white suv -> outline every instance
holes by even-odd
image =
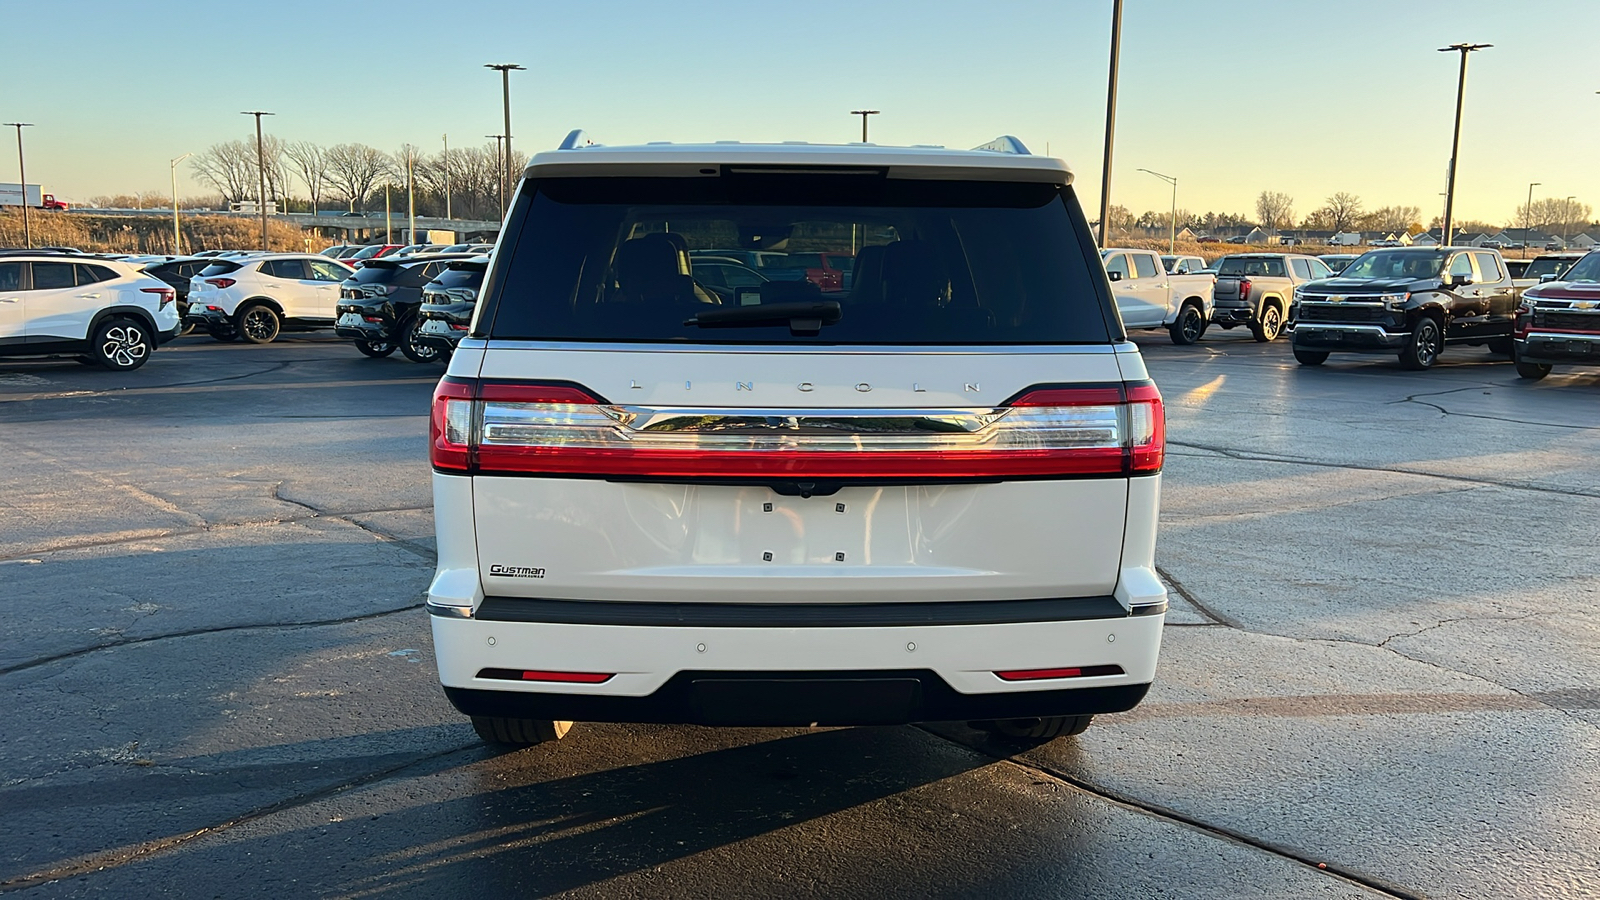
[[[0,252],[0,357],[73,355],[114,370],[133,370],[143,365],[157,346],[176,337],[180,327],[173,288],[123,262],[73,253]]]
[[[576,132],[560,150],[534,156],[519,187],[471,325],[434,397],[430,440],[439,563],[427,600],[441,681],[448,697],[487,741],[523,745],[562,736],[572,720],[753,725],[859,724],[965,719],[1015,737],[1042,739],[1081,732],[1094,714],[1132,709],[1153,679],[1167,599],[1153,562],[1164,439],[1162,402],[1122,324],[1066,166],[1005,138],[978,150],[797,145],[583,146]],[[718,293],[695,279],[695,260],[744,252],[796,255],[794,274]],[[846,275],[805,263],[821,253]]]
[[[220,259],[191,279],[187,323],[203,328],[217,340],[229,341],[241,339],[254,344],[274,341],[284,327],[312,328],[333,326],[340,284],[356,270],[344,262],[313,254],[261,254],[244,257]]]

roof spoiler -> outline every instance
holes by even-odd
[[[1020,155],[1032,155],[1022,142],[1014,136],[1003,135],[991,141],[973,148],[974,151],[982,151]]]
[[[591,140],[582,129],[573,129],[558,146],[557,150],[571,150],[594,146],[600,146]]]

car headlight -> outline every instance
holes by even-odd
[[[1299,302],[1303,297],[1303,290],[1299,287],[1295,287],[1292,294],[1292,302]]]
[[[1392,310],[1398,310],[1404,308],[1411,295],[1408,293],[1388,294],[1382,295],[1380,299]]]

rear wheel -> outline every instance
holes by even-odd
[[[90,355],[102,367],[116,371],[129,371],[139,368],[147,361],[154,347],[150,334],[144,325],[134,320],[123,318],[113,318],[103,323],[96,329]]]
[[[1169,333],[1174,344],[1182,346],[1192,345],[1199,340],[1205,329],[1205,324],[1203,315],[1199,308],[1192,304],[1186,304],[1179,312],[1177,318],[1169,327]]]
[[[1531,380],[1541,380],[1551,372],[1551,365],[1519,361],[1515,363],[1517,373],[1521,378]]]
[[[1271,303],[1265,303],[1255,321],[1250,326],[1253,337],[1258,342],[1269,342],[1273,340],[1279,335],[1282,325],[1282,315],[1277,306]]]
[[[229,325],[207,326],[207,333],[214,339],[223,342],[233,342],[239,339],[238,332]]]
[[[1078,735],[1086,731],[1094,719],[1094,715],[1079,715],[979,721],[970,723],[975,728],[1009,738],[1027,740],[1043,741],[1061,737]]]
[[[180,336],[185,336],[190,334],[194,331],[196,326],[193,322],[182,322],[177,333]]]
[[[387,341],[377,342],[361,340],[354,340],[353,344],[363,355],[374,358],[382,358],[390,355],[398,348],[395,343]]]
[[[271,343],[279,334],[281,327],[281,320],[276,312],[265,304],[257,303],[247,307],[239,314],[237,331],[245,341],[256,344]]]
[[[1503,338],[1494,338],[1487,341],[1487,347],[1490,353],[1504,356],[1508,356],[1512,355],[1514,348],[1513,338],[1505,337]]]
[[[536,720],[502,717],[474,716],[470,718],[476,733],[486,742],[508,747],[525,747],[558,740],[566,735],[573,723],[569,721]]]
[[[413,316],[400,323],[398,330],[400,337],[400,350],[410,360],[417,363],[431,363],[437,361],[440,353],[437,347],[422,341],[421,330],[425,321],[418,316]]]
[[[1330,354],[1328,351],[1318,351],[1295,348],[1293,351],[1294,358],[1302,365],[1309,366],[1319,366],[1326,362]]]
[[[1434,365],[1443,346],[1442,333],[1438,324],[1434,319],[1425,316],[1418,319],[1409,340],[1399,356],[1402,367],[1412,370],[1428,369]]]

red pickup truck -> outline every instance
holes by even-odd
[[[1556,364],[1600,366],[1600,250],[1589,253],[1556,278],[1530,287],[1523,293],[1516,320],[1514,335],[1514,356],[1518,376],[1534,380],[1543,379]]]

